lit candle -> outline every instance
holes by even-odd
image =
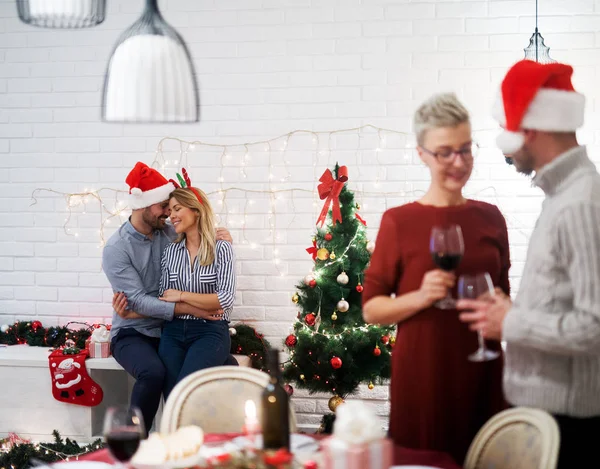
[[[257,417],[256,406],[253,400],[247,400],[245,404],[245,416],[244,433],[251,435],[258,433],[259,429],[259,425]]]

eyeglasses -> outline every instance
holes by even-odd
[[[440,163],[446,165],[450,165],[455,161],[456,155],[460,155],[464,162],[468,163],[472,162],[475,155],[476,155],[479,148],[475,142],[472,143],[458,150],[450,149],[445,149],[441,151],[437,152],[433,152],[423,147],[420,147],[423,151],[432,156]]]

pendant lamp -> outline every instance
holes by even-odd
[[[539,33],[538,26],[538,0],[536,0],[535,26],[535,30],[530,39],[529,45],[524,50],[525,54],[524,58],[544,64],[549,63],[555,63],[556,61],[550,57],[549,52],[550,48],[545,45],[543,36]]]
[[[95,26],[103,22],[105,18],[106,0],[17,0],[17,8],[19,17],[22,22],[34,26],[50,28],[68,29],[83,28]]]
[[[104,82],[102,109],[102,118],[108,122],[157,123],[174,123],[195,122],[199,121],[199,100],[196,79],[193,66],[187,46],[179,34],[165,22],[158,9],[157,0],[147,0],[143,15],[128,29],[120,37],[109,61]]]

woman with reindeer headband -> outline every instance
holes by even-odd
[[[223,365],[228,358],[231,344],[228,325],[236,293],[235,259],[232,246],[229,242],[216,239],[214,213],[205,193],[193,186],[184,168],[181,175],[177,174],[179,184],[171,179],[176,188],[169,196],[170,218],[178,238],[164,250],[161,265],[160,299],[167,302],[184,303],[207,311],[220,310],[213,315],[204,319],[189,315],[178,316],[164,325],[158,353],[167,369],[163,393],[166,400],[176,384],[191,373],[210,367]]]

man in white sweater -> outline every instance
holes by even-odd
[[[505,130],[498,138],[498,145],[505,155],[511,158],[517,170],[525,174],[536,172],[532,182],[546,193],[541,213],[531,237],[521,283],[515,302],[498,293],[491,302],[462,300],[457,306],[464,311],[460,317],[474,330],[482,330],[485,338],[503,340],[506,344],[505,357],[504,387],[507,400],[511,405],[541,408],[554,415],[559,425],[561,440],[558,468],[576,468],[576,461],[597,461],[596,444],[600,437],[600,176],[587,155],[585,147],[578,145],[575,132],[583,123],[584,97],[573,89],[571,82],[572,67],[562,64],[540,64],[530,61],[520,61],[509,70],[502,84],[502,99],[493,113]]]

